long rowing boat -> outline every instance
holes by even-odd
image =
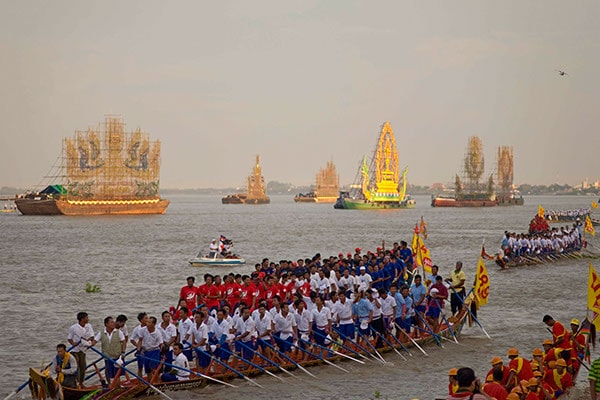
[[[552,253],[536,255],[524,255],[508,259],[498,254],[493,258],[495,263],[503,269],[533,265],[537,265],[567,260],[595,259],[600,257],[600,256],[584,248],[560,253]]]
[[[89,386],[84,389],[80,389],[61,387],[54,378],[36,368],[30,368],[30,389],[34,398],[40,400],[61,398],[65,400],[124,400],[146,395],[155,394],[159,391],[185,390],[201,387],[212,381],[199,375],[194,376],[189,379],[173,382],[151,381],[150,384],[127,376],[125,380],[120,381],[120,386],[109,387],[98,384]],[[225,372],[209,372],[219,368],[214,361],[202,372],[193,367],[192,372],[197,373],[226,382],[241,376],[235,372],[242,372],[245,378],[262,374],[265,370],[274,373],[283,369],[287,370],[302,369],[313,366],[340,362],[359,354],[364,356],[369,355],[368,348],[347,343],[335,352],[330,350],[324,354],[312,356],[306,360],[302,360],[303,353],[296,354],[292,352],[280,362],[266,362],[257,356],[249,361],[261,368],[252,366],[241,371],[236,365],[231,364],[232,369]],[[454,318],[447,319],[441,324],[439,333],[433,335],[429,332],[423,332],[423,337],[404,342],[396,342],[390,336],[385,345],[377,348],[377,352],[384,353],[401,350],[408,353],[410,348],[416,347],[425,353],[420,346],[440,342],[441,338],[450,341],[459,336],[465,324],[471,315],[470,308],[475,296],[471,292],[464,300],[464,305]],[[370,342],[371,348],[375,349],[377,339],[376,335]]]

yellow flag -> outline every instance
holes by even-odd
[[[540,205],[538,207],[538,211],[537,215],[542,218],[544,218],[545,212],[544,208]]]
[[[591,220],[589,217],[589,213],[586,217],[584,231],[589,233],[593,236],[595,236],[595,230]]]
[[[490,284],[489,279],[485,265],[483,261],[482,257],[479,257],[475,282],[474,290],[477,306],[481,306],[486,305],[488,301]]]
[[[591,204],[592,208],[596,209],[597,207],[598,209],[598,203],[594,201],[593,200]]]
[[[593,311],[598,314],[600,314],[600,278],[593,267],[591,262],[589,267],[588,284],[587,308]]]
[[[418,234],[417,228],[415,228],[412,244],[413,258],[413,264],[414,268],[422,267],[425,273],[431,273],[433,264],[430,253],[425,244]]]

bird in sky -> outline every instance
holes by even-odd
[[[559,74],[561,76],[568,76],[568,75],[565,71],[561,70],[556,70]]]

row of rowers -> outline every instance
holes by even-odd
[[[244,304],[254,310],[260,300],[266,300],[268,308],[272,308],[272,299],[277,295],[282,300],[291,304],[294,293],[299,292],[306,298],[313,292],[327,299],[331,299],[333,294],[343,289],[349,297],[357,292],[371,289],[375,291],[383,290],[389,292],[392,285],[399,287],[409,282],[413,275],[408,273],[407,269],[402,262],[394,262],[385,255],[381,264],[361,266],[356,269],[342,265],[336,264],[333,270],[312,265],[310,269],[303,273],[295,272],[279,274],[275,273],[255,272],[249,275],[235,274],[231,273],[222,277],[218,275],[204,274],[204,284],[195,287],[195,278],[191,276],[187,278],[187,285],[180,289],[178,307],[185,305],[191,313],[199,304],[206,304],[210,310],[219,308],[227,304],[233,312],[238,305]],[[439,271],[437,266],[433,266],[431,274],[425,277],[424,283],[428,286],[434,283]],[[454,289],[462,291],[462,284]],[[458,275],[465,275],[459,269]],[[449,276],[454,277],[454,272]]]
[[[531,358],[522,357],[517,348],[510,348],[507,353],[509,363],[505,364],[501,357],[496,356],[491,359],[491,368],[486,375],[486,381],[481,390],[489,396],[498,400],[510,399],[545,400],[552,400],[566,392],[573,386],[582,361],[585,345],[585,337],[581,332],[581,327],[577,319],[572,319],[571,324],[571,333],[565,330],[557,335],[553,332],[553,339],[548,339],[543,342],[543,350],[539,348],[532,349]],[[449,371],[449,384],[448,389],[450,395],[456,394],[460,386],[457,375],[458,370],[454,368]],[[554,330],[562,325],[547,315],[543,321]]]
[[[248,276],[253,282],[255,278],[262,280],[268,276],[274,276],[278,280],[283,280],[282,285],[289,285],[290,281],[315,280],[319,277],[319,271],[323,271],[320,284],[315,284],[314,290],[326,290],[331,289],[331,285],[324,278],[330,279],[338,288],[337,282],[343,278],[347,280],[354,280],[360,276],[363,270],[368,275],[369,283],[375,289],[383,288],[388,289],[393,282],[406,280],[413,268],[413,253],[403,240],[399,246],[396,242],[390,251],[381,246],[374,252],[369,251],[362,256],[360,248],[356,248],[353,256],[350,252],[345,258],[341,252],[338,256],[331,256],[327,258],[322,258],[319,252],[311,258],[299,259],[295,262],[284,260],[275,263],[266,258],[255,265],[255,271]],[[214,282],[216,286],[222,284],[229,284],[234,287],[243,285],[245,278],[241,275],[231,275],[231,281],[216,275]],[[189,290],[186,294],[193,295]]]
[[[328,318],[335,324],[352,318],[351,305],[366,298],[371,306],[374,319],[381,317],[390,324],[396,319],[411,319],[410,322],[422,322],[424,318],[430,319],[434,331],[438,330],[440,313],[449,294],[449,289],[453,290],[451,305],[453,316],[462,306],[465,291],[464,284],[466,279],[461,262],[457,262],[456,266],[445,283],[435,266],[425,282],[419,274],[415,274],[411,286],[407,285],[404,280],[395,280],[388,289],[382,288],[376,289],[370,276],[363,269],[359,276],[348,275],[348,269],[340,279],[327,278],[322,269],[297,280],[294,273],[289,278],[285,275],[278,279],[275,275],[260,276],[256,273],[253,277],[230,274],[226,276],[226,282],[222,283],[219,276],[205,275],[205,283],[198,287],[194,286],[194,277],[187,277],[187,285],[181,288],[178,308],[171,307],[170,312],[176,322],[183,316],[191,317],[196,310],[204,310],[208,316],[214,317],[218,309],[225,309],[228,317],[239,315],[239,306],[249,307],[251,312],[255,312],[262,302],[273,316],[279,313],[283,304],[289,304],[293,315],[297,313],[295,304],[300,301],[309,313],[315,314],[318,299],[330,314]]]

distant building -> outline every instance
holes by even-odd
[[[431,189],[435,190],[440,191],[446,190],[446,185],[443,183],[441,183],[437,182],[439,183],[434,183],[431,185]]]

